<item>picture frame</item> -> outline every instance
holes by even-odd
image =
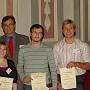
[[[45,31],[44,34],[45,32],[44,39],[43,41],[46,42],[58,41],[58,30],[57,15],[57,0],[38,0],[38,5],[39,3],[38,7],[39,5],[39,23],[44,27]]]

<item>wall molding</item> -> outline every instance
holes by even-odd
[[[54,32],[54,37],[51,38],[48,38],[48,37],[47,38],[44,38],[44,40],[43,40],[44,42],[53,42],[53,41],[58,41],[58,20],[57,20],[57,0],[52,0],[53,3],[54,3],[53,9],[54,8],[54,10],[53,11],[49,11],[52,10],[52,9],[49,9],[53,7],[47,6],[46,8],[48,8],[46,12],[44,8],[44,11],[41,11],[42,8],[41,3],[42,3],[41,0],[38,0],[38,3],[39,5],[38,5],[39,6],[39,22],[42,25],[43,24],[43,26],[45,26],[45,19],[47,20],[50,19],[50,17],[52,17],[52,15],[51,12],[54,12],[54,15],[53,16],[54,16],[54,21],[53,20],[51,21],[51,20],[47,21],[48,22],[48,24],[53,25],[54,28],[52,29],[52,32]],[[45,19],[44,18],[43,16],[40,15],[43,14],[40,12],[47,13],[48,16],[48,19],[46,19],[46,16]],[[45,6],[47,4],[50,5],[50,4],[47,3],[50,3],[51,1],[50,2],[46,2]],[[42,21],[43,18],[44,20]],[[46,14],[44,14],[45,16]],[[46,34],[48,34],[48,32]],[[45,1],[44,2],[45,2]],[[50,22],[51,22],[51,23]],[[50,30],[51,30],[51,29]]]
[[[81,40],[85,41],[84,40],[84,25],[83,27],[84,23],[84,18],[83,20],[84,16],[84,1],[82,0],[80,0],[80,25],[81,37],[80,36]]]
[[[90,41],[90,0],[88,0],[88,41]]]

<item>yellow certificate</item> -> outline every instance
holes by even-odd
[[[46,73],[33,73],[32,72],[31,77],[33,80],[31,80],[32,88],[32,90],[46,90]]]
[[[12,90],[12,88],[13,78],[1,77],[0,78],[0,90]]]
[[[62,68],[60,69],[61,83],[63,88],[65,89],[69,89],[76,88],[76,81],[75,68],[74,67],[72,68],[67,69],[69,68]]]

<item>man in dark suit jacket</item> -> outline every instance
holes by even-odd
[[[0,37],[0,41],[5,41],[7,44],[8,46],[9,44],[10,37],[12,37],[13,47],[13,55],[11,58],[10,51],[7,57],[8,59],[13,60],[16,66],[17,66],[18,60],[18,55],[19,49],[21,46],[26,44],[29,43],[29,37],[24,35],[18,34],[15,32],[16,28],[16,22],[14,17],[12,16],[7,16],[3,17],[1,25],[4,33],[6,34]],[[19,88],[18,88],[18,90],[23,90]],[[12,48],[11,46],[10,48]]]
[[[12,58],[10,56],[10,52],[7,57],[8,58],[14,61],[15,65],[17,65],[18,61],[18,56],[19,48],[25,44],[27,44],[29,39],[28,38],[27,36],[19,34],[16,33],[15,46],[14,50],[14,54]],[[6,39],[6,35],[4,35],[0,37],[0,42],[1,40],[6,42],[7,43]]]

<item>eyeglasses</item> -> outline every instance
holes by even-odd
[[[36,35],[39,34],[37,35],[42,35],[44,33],[40,32],[33,31],[32,33]]]
[[[12,28],[13,28],[13,25],[15,24],[8,24],[10,25],[4,24],[3,27],[5,28],[9,28],[7,27]]]
[[[0,46],[0,51],[3,51],[7,49],[2,49]]]

